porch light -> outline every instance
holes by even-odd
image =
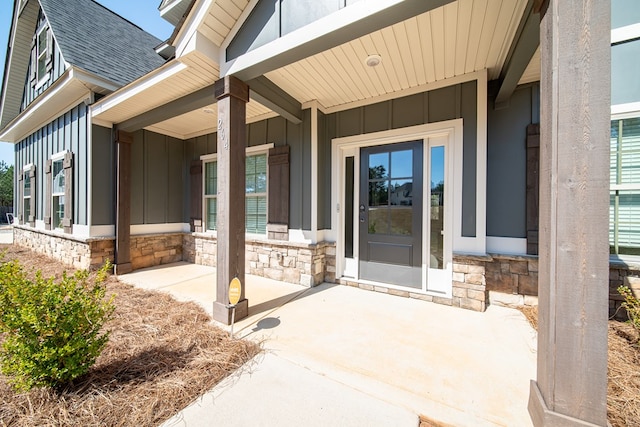
[[[382,59],[380,55],[376,54],[372,54],[367,57],[365,61],[366,65],[370,67],[375,67],[379,65],[381,63]]]

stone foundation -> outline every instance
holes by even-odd
[[[183,260],[183,233],[172,233],[168,234],[138,235],[131,236],[130,248],[131,254],[131,262],[133,270],[177,262]]]
[[[620,286],[626,286],[631,289],[636,298],[640,298],[640,263],[630,264],[619,261],[613,261],[610,263],[609,290],[609,317],[621,320],[628,320],[626,311],[621,306],[624,301],[623,297],[619,293],[617,289]]]
[[[247,239],[245,260],[246,264],[246,273],[285,282],[311,287],[324,282],[335,282],[335,243],[321,242],[317,244],[306,244],[283,241]],[[192,233],[184,236],[184,247],[183,252],[185,261],[208,266],[216,266],[217,258],[216,246],[217,238],[211,235],[200,233]]]
[[[37,253],[43,254],[47,256],[79,269],[96,269],[101,267],[107,260],[113,261],[114,251],[114,240],[109,238],[103,238],[81,239],[68,235],[40,230],[32,230],[15,226],[13,232],[15,245],[27,248]]]

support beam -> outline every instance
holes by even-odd
[[[437,8],[452,2],[454,0],[371,0],[367,1],[356,2],[324,18],[307,25],[303,31],[295,31],[251,51],[231,61],[221,65],[220,75],[233,75],[245,81],[250,80],[274,70],[330,49],[357,38]]]
[[[524,14],[523,21],[512,46],[508,60],[501,74],[501,81],[499,90],[495,102],[495,109],[499,109],[508,107],[510,98],[515,90],[523,74],[535,53],[540,43],[540,15],[534,12],[534,3],[530,1]]]
[[[215,100],[212,96],[215,88],[211,85],[204,88],[146,112],[120,123],[117,127],[121,130],[129,132],[144,128],[171,118],[211,105]]]
[[[115,130],[115,138],[117,154],[116,175],[117,184],[116,187],[116,230],[115,253],[115,274],[125,274],[132,271],[130,251],[130,227],[131,223],[130,218],[131,192],[131,145],[133,142],[133,138],[131,134],[120,130]]]
[[[609,159],[610,119],[610,0],[550,0],[541,23],[541,59],[542,63],[541,96],[539,319],[537,381],[532,381],[528,410],[535,426],[607,426],[607,364]]]
[[[248,301],[245,297],[245,177],[246,119],[246,104],[249,100],[249,88],[244,82],[232,76],[228,76],[214,83],[215,96],[218,101],[217,149],[217,275],[216,300],[213,304],[213,319],[226,324],[231,324],[231,311],[228,307],[229,301],[229,284],[233,278],[238,278],[242,285],[240,301],[236,308],[235,319],[240,320],[248,315]]]
[[[270,109],[294,124],[300,124],[302,121],[302,108],[301,103],[284,91],[279,87],[264,76],[260,76],[246,83],[250,88],[250,98]]]

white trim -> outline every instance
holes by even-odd
[[[90,112],[92,124],[94,124],[103,127],[112,129],[113,127],[113,123],[111,122],[102,120],[95,117],[94,118],[92,114]],[[93,106],[90,107],[93,108]]]
[[[186,223],[166,223],[162,224],[146,224],[130,225],[130,233],[133,237],[135,235],[152,234],[175,233],[186,233],[190,232],[190,224]]]
[[[90,226],[90,237],[115,237],[115,225],[99,225],[95,226]]]
[[[93,121],[89,112],[88,111],[87,118],[87,131],[85,144],[87,145],[87,198],[86,202],[87,216],[86,222],[90,228],[92,224],[92,218],[93,206],[92,202],[93,194],[92,188],[93,178],[93,158],[92,160],[93,136],[92,128],[93,126]]]
[[[611,44],[619,43],[621,42],[630,41],[633,39],[640,38],[640,23],[634,24],[614,29],[611,30]]]
[[[476,232],[475,245],[466,252],[471,253],[486,254],[486,193],[487,171],[487,126],[488,116],[487,107],[488,103],[487,96],[488,90],[487,86],[488,82],[487,71],[485,68],[481,73],[477,81],[477,152],[476,157],[477,161],[476,172]]]
[[[405,0],[369,0],[354,3],[287,34],[248,52],[230,61],[226,61],[226,58],[221,58],[220,67],[220,77],[237,74],[274,57],[285,55],[290,51],[311,41],[349,26],[355,22],[363,21],[378,13],[383,12]]]
[[[322,104],[318,103],[320,111],[326,114],[337,112],[382,102],[420,93],[431,91],[441,88],[472,81],[479,81],[483,79],[486,81],[487,70],[482,70],[475,72],[457,76],[397,91],[388,93],[381,95],[327,108],[323,107]],[[302,106],[303,108],[310,108],[310,102],[305,102]],[[484,109],[486,112],[486,103]]]
[[[23,173],[27,171],[29,171],[35,166],[34,163],[29,163],[25,165],[22,168]]]
[[[58,152],[50,156],[50,158],[49,158],[52,162],[57,161],[64,159],[65,154],[66,154],[70,151],[68,150],[65,150]]]
[[[165,80],[174,75],[179,73],[188,68],[184,63],[174,60],[153,71],[137,80],[129,84],[120,90],[109,95],[95,103],[92,112],[94,117],[99,115],[117,106],[123,102]]]
[[[205,18],[213,4],[213,0],[205,0],[197,2],[188,14],[184,22],[180,27],[172,43],[172,44],[176,49],[176,58],[179,58],[184,50],[186,45],[197,30],[201,23],[203,23]]]
[[[462,144],[463,122],[462,118],[445,121],[372,133],[339,138],[333,138],[332,143],[332,180],[331,205],[336,209],[332,209],[331,234],[336,239],[336,278],[341,277],[345,270],[346,261],[344,255],[344,239],[336,237],[344,235],[344,223],[341,219],[341,206],[345,205],[344,194],[342,190],[344,186],[344,159],[349,156],[354,156],[354,191],[358,191],[360,184],[359,175],[360,163],[359,148],[416,140],[425,140],[423,147],[424,156],[428,156],[429,140],[434,138],[443,137],[447,139],[445,144],[449,156],[445,158],[447,178],[450,182],[448,194],[453,196],[453,203],[446,214],[453,223],[448,225],[449,233],[453,234],[453,239],[447,238],[445,244],[449,241],[448,253],[448,265],[443,274],[451,273],[452,254],[465,244],[461,235],[462,181]],[[424,223],[427,219],[423,214],[423,289],[415,291],[421,293],[428,293],[426,280],[426,257],[428,239],[424,235],[427,231]],[[354,249],[353,260],[358,263],[359,255],[358,245],[359,237],[359,227],[354,225]],[[444,292],[429,293],[433,295],[451,297],[451,283]],[[357,209],[354,209],[354,224],[357,224]],[[398,288],[406,290],[405,286]],[[456,173],[460,176],[457,180]]]
[[[289,229],[289,242],[296,243],[300,243],[311,244],[313,236],[311,230],[293,229]]]
[[[272,148],[276,145],[273,143],[267,143],[260,145],[247,147],[245,150],[245,155],[254,155],[260,153],[266,153]],[[201,155],[200,158],[203,162],[209,162],[217,160],[217,153],[212,153],[210,154]]]
[[[198,31],[194,31],[188,39],[181,43],[179,47],[176,47],[176,58],[182,58],[194,52],[197,52],[217,64],[221,55],[220,48],[213,42],[204,35]]]
[[[632,103],[612,105],[611,110],[612,119],[619,119],[636,117],[640,112],[640,102],[636,102]]]
[[[311,105],[311,233],[312,243],[318,243],[318,107],[316,102]]]
[[[86,238],[91,236],[91,227],[87,225],[76,224],[72,224],[72,235],[75,237],[79,237]],[[56,230],[60,230],[62,229],[58,229]]]
[[[490,253],[520,255],[527,255],[527,238],[515,238],[491,236],[487,236],[486,240],[487,252]]]

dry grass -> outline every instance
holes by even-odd
[[[206,312],[194,303],[181,303],[164,294],[137,289],[110,278],[107,284],[107,297],[114,293],[116,308],[113,318],[105,327],[111,331],[110,340],[104,351],[88,374],[61,390],[37,389],[25,394],[16,394],[0,374],[0,425],[23,426],[91,426],[156,426],[171,417],[227,376],[235,371],[260,351],[255,343],[230,339],[228,333],[212,325]],[[7,248],[6,259],[18,259],[26,266],[35,266],[47,276],[58,275],[66,268],[54,261],[26,250],[0,244],[0,251]]]
[[[640,337],[637,331],[629,324],[610,319],[608,334],[608,380],[607,409],[608,419],[612,427],[640,427]],[[538,325],[537,307],[528,307],[520,309],[536,330]]]

